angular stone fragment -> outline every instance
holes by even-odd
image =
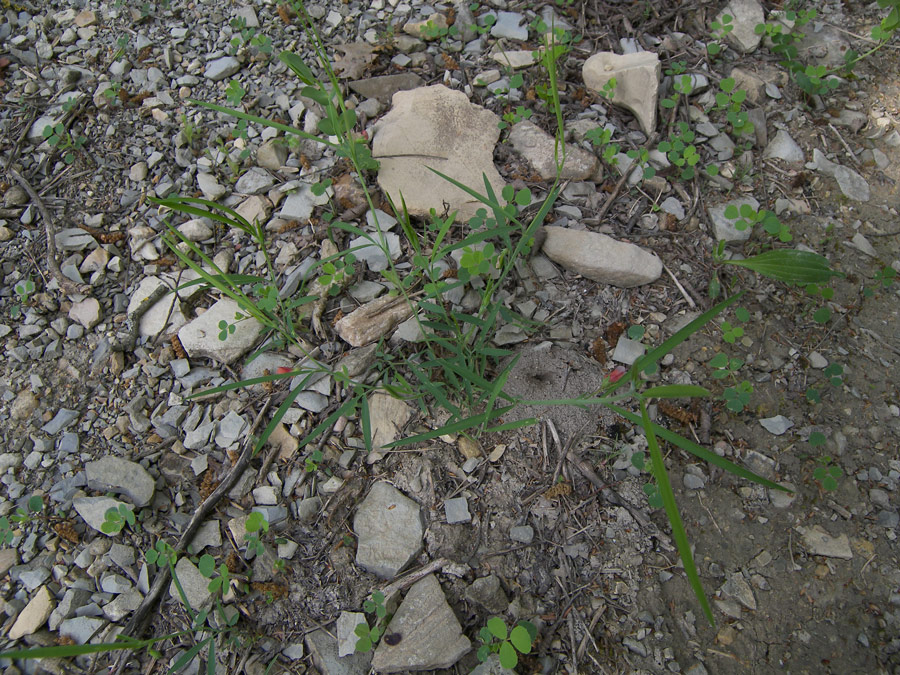
[[[727,42],[738,51],[745,53],[753,52],[758,46],[761,40],[761,36],[755,32],[756,26],[765,22],[764,10],[757,0],[731,0],[717,17],[718,21],[722,23],[722,18],[726,13],[732,17],[732,29],[726,36]]]
[[[24,636],[33,634],[45,623],[53,610],[55,604],[51,595],[46,586],[41,586],[17,617],[7,636],[11,640],[16,640]]]
[[[379,673],[390,673],[441,669],[450,668],[471,649],[471,642],[463,634],[458,620],[446,600],[440,585],[434,575],[428,575],[411,587],[388,627],[388,632],[400,634],[403,638],[399,644],[392,645],[383,640],[375,651],[372,662],[372,668]]]
[[[527,159],[538,174],[545,180],[553,180],[556,175],[555,148],[555,139],[532,122],[526,120],[513,125],[509,135],[509,140],[515,150]],[[560,176],[564,180],[589,180],[594,178],[600,162],[596,156],[577,146],[566,144],[566,158]]]
[[[373,140],[373,156],[381,161],[378,179],[380,186],[399,204],[402,196],[410,213],[419,216],[427,216],[431,208],[446,202],[459,221],[467,221],[483,205],[465,192],[428,169],[432,168],[483,193],[485,175],[496,193],[501,193],[504,183],[493,163],[494,146],[499,136],[498,119],[494,113],[471,103],[462,92],[453,91],[441,85],[436,85],[394,94],[392,110],[380,121]]]
[[[358,537],[356,562],[361,567],[382,578],[392,578],[410,562],[421,550],[424,529],[419,505],[387,482],[379,482],[374,484],[354,517],[353,528]]]
[[[738,230],[735,224],[740,219],[730,219],[725,216],[725,212],[729,206],[735,206],[739,211],[742,205],[748,205],[755,210],[759,209],[760,203],[752,195],[724,203],[708,207],[708,212],[714,228],[714,235],[717,241],[724,241],[728,243],[737,243],[745,241],[751,236],[752,226],[742,230]]]
[[[849,560],[853,557],[848,535],[843,533],[836,537],[832,537],[821,526],[815,525],[810,528],[799,526],[795,528],[800,534],[804,545],[810,554]]]
[[[339,336],[354,347],[359,347],[374,342],[411,316],[412,312],[406,299],[401,296],[383,296],[358,308],[349,314],[341,318],[335,325],[335,329]]]
[[[207,357],[225,364],[231,364],[252,348],[263,332],[263,325],[251,318],[236,321],[236,315],[239,311],[238,303],[229,298],[223,298],[218,301],[204,313],[181,328],[178,333],[181,344],[191,358]],[[234,326],[233,332],[227,327],[223,329],[219,323],[224,321],[226,326]],[[225,341],[218,339],[224,329],[227,335]]]
[[[406,403],[384,392],[376,391],[369,396],[368,401],[372,438],[373,454],[382,450],[384,446],[396,440],[400,431],[411,418],[411,409]]]
[[[115,499],[107,497],[81,497],[73,499],[73,506],[78,514],[91,528],[108,536],[114,536],[114,533],[103,533],[101,528],[105,520],[105,514],[110,508],[114,508],[118,509],[120,505],[128,505]]]
[[[549,226],[544,228],[547,235],[541,251],[550,259],[566,268],[592,280],[626,288],[654,282],[662,273],[662,262],[656,255],[630,243],[617,241],[606,235],[593,232],[572,230],[567,228]]]
[[[152,501],[155,489],[155,482],[148,472],[138,463],[116,457],[107,456],[98,460],[90,462],[85,466],[88,487],[100,491],[111,491],[124,494],[131,500],[136,507],[145,507]]]
[[[639,52],[623,55],[619,55],[612,52],[600,52],[587,59],[583,67],[583,79],[588,88],[599,92],[610,79],[616,79],[612,102],[629,110],[636,116],[645,134],[651,134],[655,128],[659,82],[661,74],[661,68],[658,56],[651,52]]]

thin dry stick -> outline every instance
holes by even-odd
[[[386,598],[390,598],[394,594],[412,585],[426,576],[440,570],[450,562],[447,558],[438,558],[415,571],[410,573],[399,579],[394,581],[382,588],[382,592]]]
[[[226,495],[246,469],[253,455],[254,442],[253,433],[262,421],[272,401],[271,397],[266,402],[256,417],[244,442],[244,447],[240,457],[227,476],[197,510],[174,547],[176,553],[181,553],[192,540],[200,526],[222,498]],[[120,634],[124,636],[137,637],[143,633],[145,625],[151,611],[156,605],[170,580],[171,574],[170,568],[167,564],[159,570],[151,588],[141,604],[132,615]],[[124,650],[117,661],[116,674],[121,673],[132,650]]]
[[[695,309],[697,305],[673,273],[668,267],[664,265],[664,269],[669,275],[687,302],[691,309]]]
[[[38,210],[44,222],[47,239],[48,259],[48,266],[52,276],[66,293],[74,295],[85,294],[89,291],[89,286],[83,289],[62,274],[56,255],[55,227],[46,207],[38,194],[26,179],[14,170],[10,168],[9,172],[17,181],[26,192]]]

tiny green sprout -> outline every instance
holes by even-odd
[[[224,319],[219,321],[218,326],[220,330],[218,337],[219,341],[226,341],[229,335],[235,334],[236,327],[234,323],[230,323]]]
[[[158,540],[154,547],[146,551],[144,556],[146,563],[160,566],[169,565],[174,566],[177,555],[173,547],[164,541]]]
[[[202,575],[210,580],[207,588],[210,593],[219,593],[223,594],[227,593],[230,586],[230,573],[228,567],[224,564],[220,564],[217,571],[214,557],[208,554],[204,554],[199,560],[197,565],[198,569]],[[218,576],[212,577],[218,570]]]
[[[355,647],[357,652],[365,653],[371,651],[377,644],[383,634],[389,618],[384,604],[385,597],[382,591],[374,591],[370,599],[364,600],[363,607],[364,612],[375,615],[375,622],[371,629],[367,622],[362,622],[357,625],[354,631],[355,635],[359,638]]]
[[[321,196],[325,194],[327,189],[332,186],[333,182],[331,178],[328,178],[313,184],[310,189],[313,195],[317,196]]]
[[[836,363],[831,363],[824,369],[823,373],[828,377],[831,384],[836,387],[840,387],[843,381],[841,377],[843,373],[843,369],[841,365]]]
[[[839,466],[832,464],[832,458],[826,455],[817,459],[818,466],[813,470],[813,478],[821,484],[822,488],[826,491],[832,491],[836,489],[838,484],[838,479],[842,478],[843,472]]]
[[[805,395],[808,402],[813,403],[821,403],[821,395],[818,389],[810,387],[807,390]]]
[[[305,469],[307,473],[312,473],[318,470],[319,466],[323,459],[323,455],[322,451],[318,449],[314,449],[305,459]]]
[[[517,666],[519,658],[518,654],[529,654],[537,636],[537,628],[529,621],[520,621],[510,631],[501,617],[491,617],[480,631],[479,635],[483,643],[476,654],[481,662],[485,662],[491,653],[497,653],[502,667],[511,670]]]
[[[107,534],[117,534],[123,530],[126,524],[134,527],[136,520],[135,515],[131,508],[124,504],[119,504],[118,507],[111,507],[105,513],[105,519],[101,526],[101,531]]]
[[[239,81],[233,78],[229,83],[226,89],[226,99],[231,107],[237,107],[241,102],[246,92],[242,87]]]
[[[629,339],[637,341],[641,340],[644,336],[645,332],[645,327],[640,325],[633,325],[628,328],[627,333]]]
[[[726,408],[731,411],[738,413],[742,411],[749,405],[750,397],[753,391],[753,385],[749,382],[744,380],[733,387],[728,387],[723,393],[723,397],[726,402]]]
[[[649,504],[653,509],[663,508],[663,501],[658,486],[654,483],[647,482],[642,486],[642,490],[647,498]]]

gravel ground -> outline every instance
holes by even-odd
[[[702,3],[520,3],[497,0],[476,6],[387,1],[310,4],[307,8],[337,68],[369,139],[390,107],[390,90],[441,84],[501,116],[523,105],[537,126],[552,131],[553,120],[539,100],[540,71],[526,67],[522,86],[508,91],[511,75],[492,54],[538,46],[534,17],[552,12],[583,38],[561,62],[560,88],[569,141],[592,153],[584,130],[607,125],[624,151],[648,141],[633,115],[585,88],[582,65],[596,51],[657,51],[664,72],[680,61],[713,83],[741,68],[759,124],[744,168],[719,119],[702,119],[709,100],[698,87],[690,107],[704,161],[719,164],[720,178],[683,182],[662,165],[656,178],[636,185],[609,167],[569,182],[546,224],[605,233],[658,256],[667,271],[651,282],[625,288],[591,280],[538,253],[515,274],[504,301],[538,323],[530,334],[507,325],[501,341],[523,354],[507,385],[511,394],[542,400],[594,390],[624,357],[626,327],[641,325],[645,345],[656,345],[708,306],[715,240],[723,234],[715,206],[750,197],[789,224],[796,244],[821,253],[842,274],[828,300],[747,274],[720,273],[728,291],[745,288],[743,334],[728,344],[717,326],[700,332],[661,361],[660,382],[722,387],[706,363],[719,351],[745,361],[739,376],[755,386],[750,405],[735,413],[722,400],[653,409],[657,421],[794,492],[784,493],[747,482],[671,447],[667,464],[717,626],[709,627],[681,568],[664,512],[649,505],[632,455],[648,450],[642,431],[606,410],[532,408],[511,414],[541,418],[539,425],[479,438],[480,448],[454,436],[367,458],[358,418],[341,418],[316,447],[323,457],[307,472],[314,448],[297,442],[340,406],[345,391],[330,377],[308,385],[265,450],[250,458],[251,440],[288,394],[283,382],[189,400],[189,393],[300,363],[303,355],[286,350],[243,365],[258,333],[194,344],[187,329],[205,316],[210,336],[218,332],[215,292],[168,294],[143,316],[142,298],[191,278],[160,240],[166,221],[150,197],[199,196],[262,215],[281,288],[295,284],[328,249],[323,203],[308,185],[332,177],[344,216],[366,222],[342,161],[313,143],[286,144],[280,133],[199,107],[192,100],[241,105],[247,112],[315,132],[321,114],[277,54],[288,49],[315,61],[300,19],[283,3],[61,3],[51,0],[38,7],[5,1],[0,27],[0,192],[0,335],[3,341],[0,386],[0,512],[9,518],[39,495],[44,509],[11,526],[0,557],[1,649],[110,641],[121,631],[144,636],[185,633],[122,659],[88,656],[2,663],[7,672],[163,672],[196,644],[186,609],[143,556],[159,542],[192,542],[177,571],[193,606],[208,603],[207,581],[193,566],[206,552],[239,580],[226,605],[238,618],[238,641],[218,640],[216,672],[358,673],[407,671],[472,672],[479,630],[490,615],[534,622],[539,638],[517,672],[789,672],[900,673],[900,570],[897,551],[900,414],[898,285],[880,287],[873,275],[889,266],[900,272],[900,88],[895,44],[877,53],[825,100],[804,100],[764,47],[745,53],[729,48],[711,64],[702,43],[717,9]],[[405,592],[394,629],[374,654],[337,659],[341,612],[360,612],[373,589]],[[309,330],[307,346],[328,364],[359,353],[338,336],[334,321],[384,291],[376,261],[369,260],[324,308],[321,334]],[[805,55],[821,61],[840,57],[881,18],[874,5],[822,2]],[[249,238],[206,219],[172,221],[219,266],[247,275],[261,270],[266,259]],[[502,179],[542,197],[550,185],[503,131],[493,159]],[[391,437],[431,429],[443,418],[384,398],[372,423]],[[422,41],[402,29],[436,11],[455,24],[457,33]],[[246,552],[247,517],[256,509],[270,525],[255,556]],[[112,536],[100,531],[106,511],[121,504],[139,517]],[[384,343],[401,360],[418,349],[407,335]],[[409,262],[411,250],[398,231],[395,263]],[[734,252],[757,253],[767,240],[757,234]],[[834,489],[825,489],[820,468],[840,470]],[[500,19],[491,31],[474,29],[489,13]],[[824,305],[832,314],[822,325],[813,316]],[[374,173],[366,178],[384,210]],[[186,667],[197,673],[205,650]],[[335,233],[341,251],[354,244]]]

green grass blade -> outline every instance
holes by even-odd
[[[678,398],[701,397],[713,396],[711,392],[703,387],[692,385],[662,385],[645,389],[642,393],[645,398]]]
[[[120,637],[118,642],[110,643],[75,645],[64,645],[49,647],[40,647],[12,650],[0,653],[0,659],[18,660],[40,658],[64,658],[93,653],[99,653],[126,649],[133,650],[139,650],[150,646],[156,642],[174,637],[176,633],[159,637],[142,640],[136,640],[124,637]]]
[[[359,396],[360,404],[360,421],[366,450],[367,454],[372,452],[372,440],[370,411],[367,397],[361,395]]]
[[[300,442],[299,447],[302,448],[317,437],[324,431],[337,421],[338,418],[345,414],[349,416],[353,413],[357,401],[357,397],[350,397],[339,408],[329,415],[318,425]]]
[[[736,302],[746,291],[741,291],[711,308],[690,322],[657,347],[636,361],[632,367],[632,373],[636,375],[649,365],[656,362],[699,330],[725,309]],[[612,387],[614,389],[630,378],[623,378]]]
[[[489,412],[492,410],[497,397],[501,394],[510,373],[512,369],[520,358],[521,354],[517,354],[510,362],[497,378],[493,387],[489,392],[489,396],[485,406],[485,411]]]
[[[642,421],[651,458],[652,472],[656,480],[662,502],[670,523],[674,540],[690,584],[711,626],[715,626],[715,621],[695,565],[689,543],[670,482],[666,471],[662,454],[648,414],[645,401],[641,400],[640,404]]]
[[[701,459],[743,479],[751,481],[768,488],[775,489],[785,492],[792,492],[791,490],[770,480],[766,479],[743,467],[715,454],[690,440],[656,424],[652,424],[653,431],[656,435]],[[637,425],[642,425],[641,417],[616,405],[608,404],[608,408],[612,411]]]
[[[452,434],[485,424],[485,422],[495,419],[512,410],[514,406],[508,406],[483,413],[471,416],[457,422],[443,426],[443,427],[407,438],[395,441],[385,446],[386,449],[427,441],[445,434]]]
[[[183,654],[172,666],[167,672],[170,675],[181,670],[183,668],[212,640],[212,635],[197,644]]]
[[[269,437],[274,431],[288,410],[299,395],[303,390],[313,373],[311,373],[297,386],[291,391],[276,411],[271,420],[264,430],[258,441],[253,451],[254,455],[264,446]],[[304,446],[306,441],[311,436],[307,436],[303,443],[300,444],[300,448]]]
[[[248,121],[257,123],[309,140],[334,148],[339,147],[335,144],[325,139],[308,133],[289,125],[279,123],[262,117],[245,113],[234,109],[219,105],[193,99],[189,99],[190,103],[196,105],[232,116],[239,119],[244,119]]]
[[[237,389],[241,389],[258,384],[262,384],[287,378],[291,378],[309,371],[304,371],[299,369],[284,373],[276,373],[217,386],[184,397],[189,400],[217,394]],[[321,372],[322,371],[314,371],[310,374]]]
[[[216,671],[215,644],[215,640],[210,640],[207,661],[207,675],[215,675]]]

